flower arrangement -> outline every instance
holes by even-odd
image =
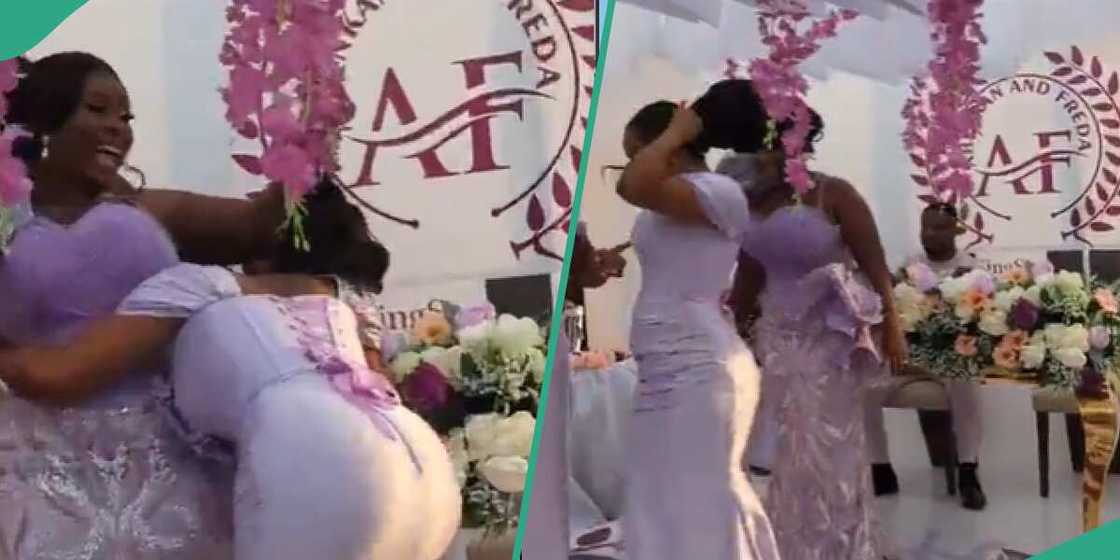
[[[522,491],[529,466],[535,427],[535,418],[545,366],[544,335],[534,320],[504,315],[496,316],[491,306],[460,309],[451,318],[449,312],[428,311],[418,320],[410,333],[395,335],[396,340],[386,345],[390,366],[404,403],[431,423],[446,439],[463,490],[465,526],[484,528],[488,534],[498,534],[516,527],[519,513],[518,497]]]
[[[974,269],[942,280],[927,266],[915,263],[899,273],[902,279],[894,288],[897,309],[911,346],[911,363],[937,375],[956,378],[976,378],[991,368],[1033,374],[1041,385],[1073,388],[1084,394],[1101,395],[1104,390],[1105,375],[1113,371],[1120,357],[1120,307],[1113,287],[1096,282],[1086,283],[1081,275],[1066,271],[1054,272],[1050,265],[1033,265],[1028,268],[1016,268],[998,277],[982,269]]]
[[[25,163],[13,154],[13,144],[20,134],[12,127],[7,126],[5,117],[8,109],[7,94],[16,88],[19,80],[18,71],[18,63],[16,59],[0,61],[0,121],[2,132],[0,136],[0,255],[4,252],[15,228],[15,218],[13,214],[13,208],[28,201],[32,186]]]
[[[355,107],[344,88],[343,52],[349,46],[345,39],[344,0],[232,0],[226,14],[230,27],[219,56],[221,63],[229,69],[229,85],[221,91],[227,106],[226,118],[241,137],[261,142],[262,151],[259,156],[243,154],[234,155],[235,161],[249,173],[266,177],[285,186],[288,197],[289,218],[300,242],[307,248],[300,226],[302,211],[299,201],[315,184],[319,176],[337,171],[339,167],[336,150],[341,130],[354,115]]]
[[[916,164],[925,169],[926,177],[920,177],[920,182],[932,187],[937,194],[947,199],[962,199],[970,196],[973,189],[971,165],[965,148],[980,134],[984,102],[979,92],[980,46],[988,42],[979,24],[981,0],[931,0],[928,9],[932,29],[931,36],[935,44],[935,57],[928,65],[929,79],[915,78],[911,88],[911,96],[906,102],[902,111],[906,124],[903,134],[904,145]]]
[[[839,24],[855,18],[859,13],[849,10],[833,10],[828,16],[813,22],[805,30],[799,30],[798,26],[810,18],[808,7],[801,0],[758,0],[758,22],[763,44],[770,49],[768,57],[753,60],[749,65],[748,72],[771,118],[772,133],[776,135],[776,122],[791,120],[794,125],[782,134],[781,141],[786,156],[785,171],[789,181],[799,194],[807,193],[813,186],[803,155],[804,145],[811,127],[809,108],[804,99],[809,84],[797,66],[818,51],[822,40],[836,35]]]

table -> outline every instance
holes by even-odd
[[[1082,482],[1082,526],[1085,533],[1100,527],[1100,509],[1111,464],[1116,454],[1117,443],[1120,438],[1120,420],[1117,415],[1120,408],[1117,385],[1114,376],[1108,374],[1106,386],[1107,396],[1103,398],[1078,396],[1079,409],[1085,437],[1085,459]],[[988,368],[977,381],[984,384],[1003,384],[1038,388],[1040,386],[1035,375],[997,368]]]

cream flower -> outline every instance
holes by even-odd
[[[1089,351],[1090,347],[1089,342],[1089,331],[1082,325],[1075,325],[1069,326],[1058,324],[1048,324],[1043,331],[1047,346],[1052,349],[1056,355],[1059,350],[1068,349],[1073,349],[1083,353]]]
[[[1032,340],[1031,342],[1023,346],[1020,351],[1020,362],[1025,369],[1038,369],[1045,361],[1047,349],[1044,343],[1040,340]]]
[[[1025,290],[1017,285],[1009,289],[997,292],[994,299],[993,304],[995,308],[1005,313],[1009,311],[1019,299],[1023,297]]]
[[[545,373],[547,364],[547,359],[544,352],[537,348],[532,348],[529,353],[529,369],[533,376],[534,380],[538,383],[543,383]]]
[[[971,287],[971,281],[966,277],[953,277],[943,280],[939,286],[939,290],[944,300],[951,304],[957,303],[960,299]]]
[[[1007,314],[1003,311],[997,309],[993,309],[982,313],[977,327],[983,332],[992,336],[1002,336],[1008,333],[1009,329],[1007,321]]]
[[[1024,291],[1022,298],[1025,299],[1038,308],[1042,307],[1041,291],[1042,287],[1036,284],[1036,285],[1030,287]]]
[[[516,456],[528,458],[531,454],[535,430],[535,419],[531,413],[524,411],[520,411],[509,417],[499,420],[495,428],[495,433],[493,441],[493,455],[502,456]]]
[[[489,459],[482,463],[479,469],[484,478],[497,490],[510,494],[517,494],[523,492],[529,467],[528,461],[521,457],[512,457],[498,456]]]
[[[1053,284],[1058,290],[1064,294],[1073,294],[1084,290],[1084,282],[1083,278],[1080,274],[1064,270],[1058,272],[1055,277]]]
[[[426,348],[420,355],[422,360],[434,366],[442,372],[450,381],[458,378],[461,372],[461,368],[462,348],[457,346],[450,348],[437,347]]]
[[[501,419],[500,415],[491,412],[491,414],[475,415],[468,418],[465,427],[465,433],[468,453],[471,460],[476,461],[484,460],[494,455],[495,443],[498,436],[498,425]]]
[[[495,347],[506,356],[514,357],[526,355],[530,349],[541,346],[543,342],[539,327],[533,320],[525,318],[517,318],[511,315],[501,315],[498,320],[493,330],[491,338]]]
[[[390,368],[398,383],[415,370],[420,364],[422,360],[421,355],[415,352],[403,352],[393,359],[390,364]]]
[[[477,324],[459,330],[457,334],[460,342],[463,347],[469,351],[482,351],[486,349],[490,342],[490,338],[494,329],[494,323],[491,321],[484,321]]]
[[[456,429],[451,432],[446,442],[446,446],[455,471],[456,478],[460,486],[464,486],[467,480],[470,464],[470,457],[467,450],[466,437],[462,429]]]
[[[1054,357],[1063,365],[1069,368],[1079,370],[1084,367],[1087,362],[1087,356],[1084,352],[1076,348],[1069,347],[1067,348],[1061,348],[1053,351]]]

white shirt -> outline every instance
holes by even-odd
[[[944,278],[950,275],[960,268],[972,269],[978,266],[978,262],[974,254],[963,252],[958,250],[952,259],[945,261],[932,261],[924,251],[909,258],[906,262],[906,266],[913,264],[921,263],[930,267],[939,277]]]

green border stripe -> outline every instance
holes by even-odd
[[[576,230],[578,226],[582,200],[590,157],[590,153],[598,110],[598,104],[601,94],[612,25],[615,0],[599,0],[606,3],[605,25],[602,34],[602,40],[596,61],[596,69],[587,127],[585,135],[579,173],[571,216],[564,262],[560,276],[558,294],[554,307],[549,339],[547,364],[540,399],[531,457],[529,461],[529,470],[523,495],[524,499],[521,507],[520,520],[514,548],[513,560],[517,560],[521,558],[525,525],[523,521],[528,514],[535,480],[536,464],[547,410],[547,405],[555,361],[555,353],[562,324],[565,297]]]
[[[6,60],[22,55],[39,44],[64,21],[89,0],[1,0],[5,4],[0,9],[4,14],[0,19],[0,60]]]

